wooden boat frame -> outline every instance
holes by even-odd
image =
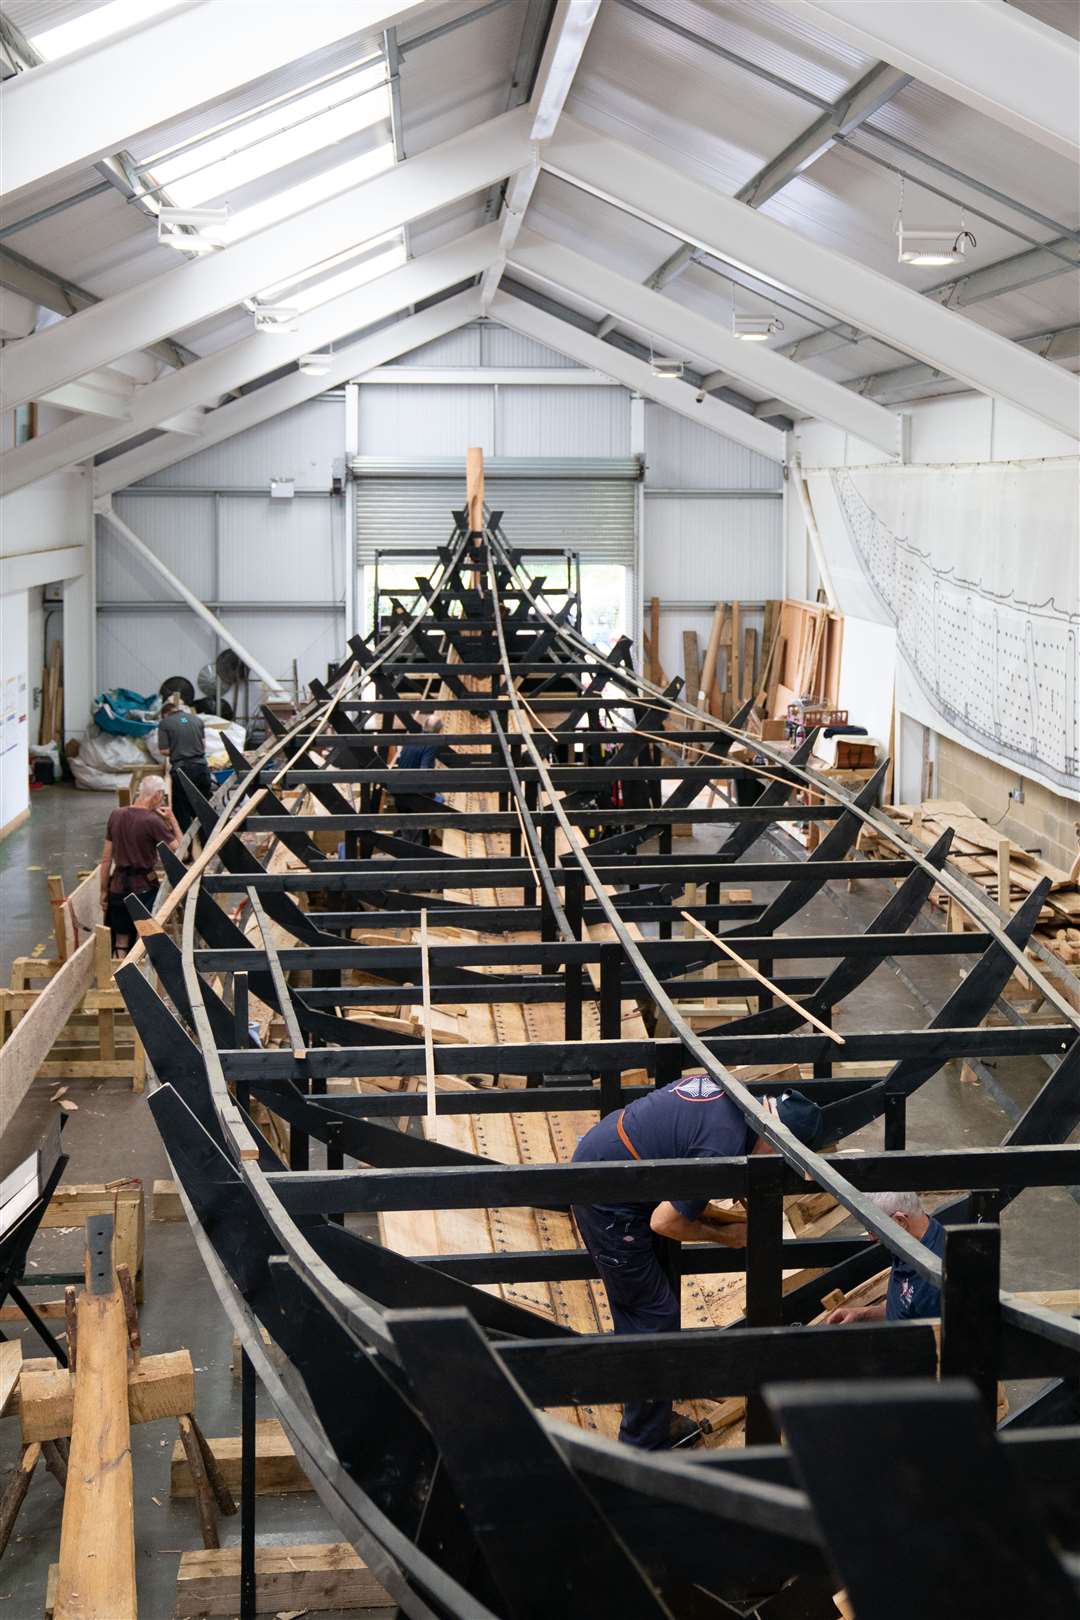
[[[169,885],[151,918],[132,903],[145,956],[116,975],[158,1081],[149,1097],[207,1267],[244,1348],[244,1434],[254,1443],[254,1377],[263,1382],[323,1503],[407,1616],[422,1617],[828,1615],[841,1576],[860,1615],[911,1615],[896,1546],[934,1572],[925,1615],[1080,1614],[1068,1549],[1080,1545],[1080,1512],[1067,1486],[1080,1460],[1080,1323],[1000,1289],[1000,1212],[1022,1189],[1080,1182],[1080,1015],[1027,949],[1045,883],[1006,922],[947,867],[948,835],[926,853],[875,809],[883,771],[854,796],[809,768],[813,736],[793,756],[717,721],[639,677],[625,637],[604,657],[582,639],[574,566],[550,595],[525,566],[565,554],[513,548],[496,513],[474,530],[463,511],[410,609],[395,601],[379,641],[363,640],[288,729],[280,724],[252,761],[239,754],[220,807],[199,803],[206,853],[190,866],[163,851]],[[736,1328],[628,1337],[573,1334],[477,1285],[595,1277],[583,1250],[405,1258],[345,1227],[348,1212],[574,1204],[679,1197],[738,1197],[747,1205],[747,1249],[671,1245],[671,1273],[746,1270],[746,1315]],[[396,1127],[429,1107],[424,1093],[328,1095],[332,1076],[526,1075],[525,1089],[435,1090],[438,1113],[614,1109],[649,1088],[622,1083],[631,1068],[661,1085],[692,1065],[710,1073],[776,1153],[723,1160],[505,1166]],[[1046,1062],[1046,1082],[997,1148],[905,1149],[906,1100],[947,1062],[1024,1055]],[[402,1004],[534,999],[563,1006],[565,1039],[553,1043],[436,1047],[342,1017],[342,1008],[387,1001],[385,988],[341,985],[349,968],[377,970]],[[544,1407],[721,1394],[748,1397],[745,1450],[644,1454],[557,1422]],[[922,1030],[845,1030],[845,1059],[893,1064],[887,1075],[833,1074],[836,1045],[804,1016],[822,1020],[884,961],[958,955],[969,969]],[[829,1287],[851,1288],[881,1268],[881,1244],[943,1290],[940,1353],[927,1323],[801,1328]],[[883,1118],[885,1150],[855,1155],[806,1149],[762,1104],[775,1082],[738,1080],[732,1064],[813,1065],[802,1088],[824,1107],[831,1141]],[[723,986],[758,1003],[751,1015],[696,1033],[671,997],[717,986],[685,978],[718,958],[709,939],[670,937],[686,908],[805,1010],[743,973]],[[777,933],[830,879],[887,878],[898,884],[864,933]],[[944,1261],[916,1242],[867,1197],[871,1191],[967,1189],[936,1213],[948,1228]],[[783,1239],[783,1197],[810,1184],[830,1193],[866,1228],[866,1238]],[[412,929],[426,921],[540,935],[536,942],[355,944],[350,928]],[[448,826],[509,833],[510,855],[464,859],[406,840],[404,832]],[[444,719],[440,766],[391,772],[388,752],[426,711]],[[1052,1021],[982,1026],[1018,966],[1043,995]],[[825,836],[808,858],[747,859],[752,844],[790,820],[820,822]],[[935,884],[965,906],[978,932],[915,931]],[[990,1417],[999,1378],[1041,1379],[1042,1391],[995,1435]],[[619,1004],[628,996],[665,1014],[671,1035],[623,1040]],[[282,1016],[288,1044],[260,1050],[248,1036],[249,991]],[[304,863],[299,871],[267,872],[240,834],[273,833]],[[672,853],[673,827],[686,823],[727,831],[716,855]],[[520,907],[464,910],[445,889],[521,887]],[[752,804],[699,805],[706,784],[757,781]],[[498,811],[449,811],[435,795],[481,788],[498,794]],[[288,1163],[253,1122],[256,1101],[289,1122]],[[722,903],[719,889],[731,881],[782,884],[771,902]],[[244,1613],[253,1613],[253,1494],[244,1517]],[[261,928],[260,948],[218,902],[246,895]],[[870,863],[852,852],[869,823],[896,854]],[[487,716],[486,754],[452,723],[465,710]],[[323,813],[291,814],[277,792],[308,787]],[[596,804],[615,781],[637,788],[637,809]],[[781,1277],[793,1267],[825,1268],[816,1282],[784,1293]],[[345,855],[328,860],[310,834],[339,830]],[[582,1005],[599,1006],[600,1039],[582,1039]],[[790,959],[825,962],[821,976],[783,974]],[[763,765],[730,762],[732,744],[747,741]],[[687,881],[705,886],[702,905],[675,904]],[[577,759],[601,741],[615,746],[605,764]],[[183,902],[180,942],[163,926]],[[387,788],[412,807],[379,808]],[[312,973],[311,989],[289,987],[296,970]],[[608,924],[610,941],[588,939],[593,922]],[[276,947],[271,922],[296,942]],[[340,789],[360,785],[360,810]]]

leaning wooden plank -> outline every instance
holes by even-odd
[[[256,1612],[260,1614],[307,1613],[393,1606],[393,1600],[347,1542],[257,1547],[255,1552]],[[176,1620],[188,1620],[204,1616],[235,1616],[239,1610],[240,1547],[198,1549],[182,1552],[177,1580]]]
[[[142,1357],[139,1365],[128,1368],[128,1407],[130,1424],[138,1424],[168,1417],[178,1417],[193,1411],[195,1398],[194,1372],[190,1353],[186,1348]],[[73,1433],[73,1394],[72,1381],[66,1369],[39,1371],[24,1370],[20,1384],[18,1403],[24,1443],[60,1438]]]
[[[133,1486],[127,1391],[128,1337],[122,1296],[113,1272],[108,1292],[82,1291],[77,1306],[78,1355],[75,1375],[73,1422],[63,1512],[55,1620],[135,1620],[137,1613],[133,1505]]]
[[[700,706],[701,695],[700,658],[697,631],[683,631],[683,654],[685,685],[684,699],[686,703],[696,708]],[[696,728],[696,722],[692,725]]]
[[[0,1343],[0,1416],[4,1415],[20,1380],[23,1366],[21,1340],[13,1340]]]
[[[299,1464],[279,1420],[269,1419],[256,1422],[256,1490],[258,1494],[270,1494],[309,1491],[311,1487]],[[239,1436],[209,1438],[208,1443],[229,1488],[237,1492],[240,1488],[241,1442]],[[176,1497],[191,1497],[194,1493],[191,1475],[182,1444],[177,1440],[172,1454],[170,1486],[171,1494]]]
[[[707,712],[716,713],[717,695],[715,691],[717,667],[726,608],[724,602],[718,602],[715,607],[705,654],[701,669],[700,684],[704,699],[703,706]]]
[[[0,1134],[4,1131],[64,1027],[92,980],[94,968],[94,942],[91,936],[71,956],[37,999],[32,1009],[23,1016],[9,1038],[0,1049]]]

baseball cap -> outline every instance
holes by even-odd
[[[800,1091],[787,1091],[779,1095],[775,1102],[775,1111],[782,1124],[804,1145],[813,1148],[823,1139],[825,1132],[825,1122],[822,1108]]]

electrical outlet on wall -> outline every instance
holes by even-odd
[[[1008,797],[1012,801],[1023,805],[1025,798],[1025,792],[1023,783],[1021,782],[1009,790]]]

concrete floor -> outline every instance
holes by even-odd
[[[239,1433],[239,1387],[230,1373],[231,1335],[185,1224],[156,1224],[148,1218],[146,1232],[146,1300],[142,1315],[144,1348],[149,1352],[189,1346],[197,1369],[198,1413],[207,1435]],[[41,945],[52,954],[45,874],[61,871],[69,889],[98,856],[112,797],[57,785],[34,794],[32,819],[0,845],[0,982],[7,983],[11,958]],[[144,1425],[133,1432],[140,1612],[144,1620],[164,1620],[173,1613],[178,1553],[200,1544],[194,1505],[169,1501],[168,1477],[175,1422]],[[168,1172],[149,1110],[120,1082],[76,1082],[71,1089],[78,1106],[65,1129],[69,1181],[91,1182],[138,1174],[149,1194],[153,1179]],[[909,1146],[972,1146],[997,1143],[1042,1081],[1037,1061],[1002,1060],[990,1063],[999,1088],[997,1100],[980,1085],[962,1084],[953,1064],[915,1094],[908,1111]],[[1080,1208],[1066,1190],[1025,1193],[1006,1211],[1003,1222],[1003,1281],[1009,1288],[1060,1288],[1080,1285]],[[17,1620],[41,1614],[47,1565],[59,1555],[59,1492],[52,1478],[39,1469],[0,1574],[0,1600]],[[926,1009],[889,967],[883,967],[838,1011],[837,1028],[914,1028],[926,1023]],[[794,921],[794,932],[817,933],[865,926],[889,893],[884,883],[865,883],[852,895],[845,885],[829,886]],[[314,1497],[259,1498],[259,1538],[298,1542],[340,1539]],[[957,979],[954,958],[904,963],[911,980],[936,1008]],[[80,1233],[42,1233],[32,1254],[42,1270],[73,1269],[80,1263]],[[0,1465],[8,1469],[18,1458],[18,1425],[0,1425]],[[850,1139],[847,1146],[881,1147],[879,1124]],[[238,1520],[222,1521],[223,1542],[238,1541]],[[789,972],[814,972],[817,964],[792,964]],[[24,1353],[38,1354],[36,1343],[25,1333]],[[1009,1387],[1015,1401],[1030,1385]],[[762,843],[754,854],[767,859],[770,846]]]
[[[231,1374],[232,1334],[185,1223],[155,1223],[149,1218],[152,1181],[170,1172],[146,1101],[121,1081],[75,1082],[70,1084],[69,1096],[79,1105],[64,1129],[67,1181],[93,1183],[133,1175],[141,1178],[146,1189],[145,1302],[140,1312],[144,1353],[189,1347],[196,1372],[197,1416],[207,1436],[239,1434],[239,1383]],[[44,944],[43,956],[53,954],[46,874],[61,872],[68,891],[100,855],[105,823],[115,802],[110,794],[81,791],[65,785],[43,789],[33,795],[31,819],[0,844],[0,983],[9,983],[11,959]],[[132,1431],[138,1592],[140,1620],[168,1620],[174,1614],[179,1553],[202,1545],[194,1502],[169,1498],[169,1465],[178,1427],[170,1420],[136,1426]],[[55,1481],[39,1466],[0,1569],[0,1614],[15,1620],[36,1620],[43,1612],[47,1567],[59,1557],[61,1496]],[[342,1539],[314,1495],[257,1498],[257,1532],[260,1542],[328,1542]],[[78,1270],[82,1262],[82,1233],[77,1230],[41,1232],[32,1249],[32,1261],[44,1272]],[[0,1468],[6,1477],[20,1453],[18,1423],[0,1423]],[[220,1520],[223,1546],[239,1543],[239,1517]],[[43,1355],[46,1350],[29,1329],[21,1334],[25,1357]],[[272,1408],[260,1397],[258,1416],[273,1416]],[[8,1337],[20,1332],[16,1325],[4,1324]]]

